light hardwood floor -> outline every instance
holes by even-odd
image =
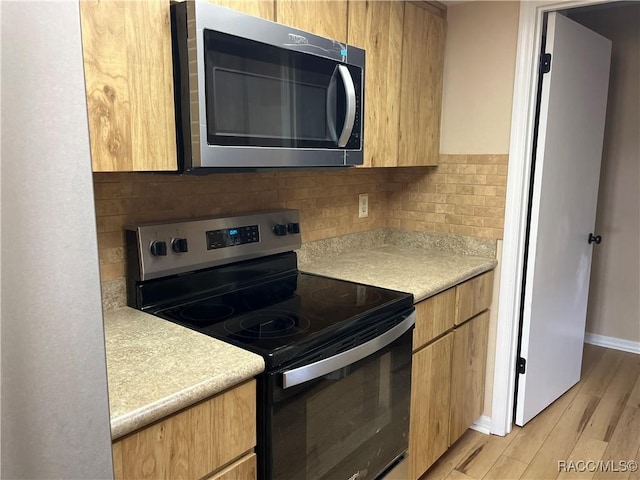
[[[640,472],[625,471],[619,461],[634,461],[640,463],[640,356],[585,344],[581,381],[535,418],[522,428],[516,427],[506,437],[488,436],[469,429],[420,480],[445,479],[449,480],[526,479],[621,479],[640,480]],[[600,460],[616,471],[592,471]],[[565,461],[566,470],[573,466],[583,471],[562,471],[558,461]],[[592,461],[596,464],[581,463],[577,461]]]

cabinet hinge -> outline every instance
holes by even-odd
[[[524,374],[526,369],[526,361],[524,358],[520,357],[519,357],[517,361],[517,373],[520,374]]]
[[[551,69],[551,63],[552,55],[549,53],[544,53],[541,55],[540,62],[540,71],[542,74],[549,73]]]

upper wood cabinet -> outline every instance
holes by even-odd
[[[404,16],[401,87],[399,143],[398,166],[434,165],[438,164],[440,135],[440,124],[444,59],[445,19],[413,3],[406,2]]]
[[[404,3],[389,1],[355,1],[349,2],[349,28],[348,43],[366,50],[365,101],[364,167],[396,166],[398,162],[399,118],[400,102],[400,82],[401,66],[399,62],[402,50]]]
[[[437,165],[439,153],[441,104],[446,21],[441,10],[425,3],[352,0],[349,4],[348,43],[366,49],[364,167],[380,167]]]
[[[347,38],[347,2],[342,0],[277,0],[276,5],[276,19],[278,23],[287,25],[341,42],[346,44]]]
[[[275,0],[207,0],[211,3],[226,7],[254,16],[264,18],[270,20],[275,21]]]
[[[168,0],[122,1],[87,1],[80,1],[81,24],[92,165],[94,171],[121,171],[176,170],[177,166],[169,5]]]

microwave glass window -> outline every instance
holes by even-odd
[[[308,140],[327,140],[326,115],[309,115],[304,112],[326,112],[326,88],[317,85],[296,83],[278,78],[216,68],[213,73],[214,85],[214,123],[217,135],[222,135],[258,138],[298,138]]]
[[[204,30],[205,52],[205,81],[207,142],[212,145],[233,145],[304,148],[308,147],[337,148],[335,132],[342,129],[346,107],[344,88],[336,88],[335,61],[209,30]]]

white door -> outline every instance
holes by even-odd
[[[580,380],[580,376],[593,244],[588,243],[589,235],[594,230],[607,100],[611,47],[610,41],[557,13],[550,13],[548,19],[546,52],[551,54],[551,69],[543,77],[531,214],[529,252],[527,263],[521,347],[521,357],[526,360],[525,373],[519,376],[515,423],[522,426]]]

